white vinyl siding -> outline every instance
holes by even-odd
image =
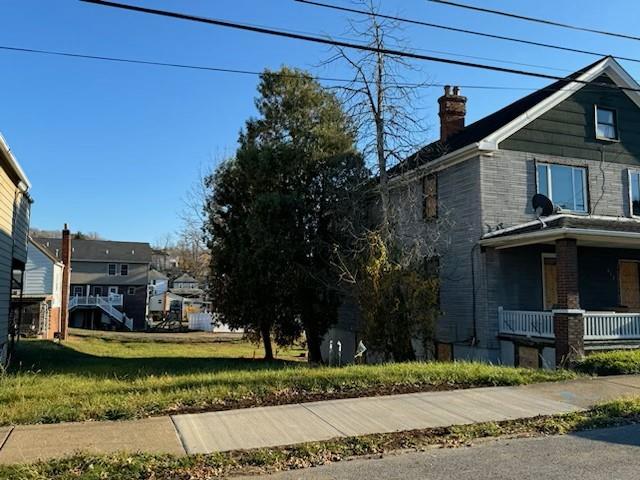
[[[61,307],[62,301],[62,282],[63,266],[60,264],[55,264],[53,272],[53,284],[52,303],[52,307]]]
[[[27,261],[25,271],[24,286],[23,291],[25,295],[50,295],[53,293],[54,273],[54,262],[48,257],[37,247],[29,243]]]

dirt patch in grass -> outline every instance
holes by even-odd
[[[491,438],[507,438],[561,434],[590,429],[609,427],[640,422],[640,397],[607,403],[587,411],[561,415],[459,426],[335,439],[327,441],[306,443],[293,446],[180,457],[161,455],[133,455],[121,454],[105,456],[78,455],[64,459],[27,465],[0,466],[0,477],[15,480],[91,480],[98,479],[121,480],[191,480],[226,477],[237,475],[259,474],[313,467],[347,459],[386,455],[437,447],[452,448]]]

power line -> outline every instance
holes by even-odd
[[[163,62],[150,60],[75,53],[74,52],[47,50],[0,45],[0,50],[15,52],[67,57],[71,58],[103,61],[121,63],[188,69],[254,76],[260,76],[264,74],[264,70],[260,71],[243,69],[236,69],[228,67],[219,67],[189,64]],[[459,84],[459,88],[469,89],[492,90],[514,90],[527,91],[546,90],[546,88],[518,87],[513,86],[495,85]],[[361,80],[343,78],[319,76],[311,74],[311,76],[314,80],[321,81],[343,83],[361,83]],[[421,88],[444,87],[445,83],[401,83],[400,86]],[[285,74],[278,72],[270,71],[271,75],[286,77],[297,78],[296,74]]]
[[[527,21],[564,28],[574,30],[627,39],[640,41],[640,37],[622,33],[606,31],[592,28],[585,27],[563,23],[546,19],[525,16],[503,11],[490,9],[471,5],[459,3],[447,0],[427,0],[434,3],[438,3],[450,6],[472,10]]]
[[[404,51],[386,48],[377,48],[372,46],[324,38],[303,34],[287,32],[281,30],[198,16],[177,12],[156,9],[102,0],[79,0],[84,2],[132,11],[166,17],[191,21],[268,35],[305,41],[313,43],[328,45],[369,52],[459,66],[532,77],[536,78],[588,85],[596,85],[613,89],[640,92],[639,88],[622,87],[605,83],[590,82],[567,78],[549,74],[489,65],[433,56],[423,55],[408,51]]]
[[[471,35],[511,42],[552,49],[601,57],[608,55],[605,53],[568,47],[501,35],[460,28],[401,17],[383,14],[378,12],[374,13],[359,9],[324,3],[312,0],[293,0],[297,2],[335,10],[363,15],[372,15],[377,17],[405,23]],[[612,56],[617,59],[632,62],[640,63],[640,59],[630,57]]]
[[[80,59],[85,59],[119,63],[136,64],[184,69],[189,69],[222,73],[237,74],[255,76],[262,76],[265,72],[261,71],[242,69],[236,69],[228,67],[219,67],[177,63],[173,63],[139,59],[107,56],[86,54],[64,51],[46,50],[0,45],[0,50],[22,53],[38,54],[52,56],[59,56]],[[532,91],[540,89],[526,87],[519,87],[495,85],[459,85],[460,88],[471,89],[496,90],[514,90]],[[361,83],[362,80],[311,75],[314,80],[321,81],[343,83]],[[438,83],[401,83],[400,86],[409,87],[420,87],[424,88],[437,87],[444,87],[446,84]],[[276,76],[297,78],[296,74],[286,74],[279,72],[272,71],[269,73]]]

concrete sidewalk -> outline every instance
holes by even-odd
[[[0,463],[18,463],[65,456],[77,452],[112,453],[117,451],[163,453],[178,455],[285,445],[340,437],[531,417],[578,411],[600,402],[625,396],[640,395],[640,375],[606,377],[514,387],[496,387],[338,400],[197,414],[181,415],[120,422],[94,422],[23,426],[0,428]]]

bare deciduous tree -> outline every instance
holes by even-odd
[[[363,19],[349,20],[349,35],[358,37],[363,43],[375,50],[354,52],[336,46],[336,54],[324,63],[331,64],[338,62],[346,64],[353,71],[353,79],[349,84],[338,87],[342,93],[342,98],[359,134],[359,144],[372,170],[378,177],[378,194],[380,199],[381,227],[387,234],[391,233],[393,220],[390,201],[389,169],[393,167],[400,169],[403,161],[424,144],[427,131],[425,120],[421,114],[422,92],[429,82],[408,82],[407,74],[418,71],[417,67],[402,56],[382,52],[392,45],[394,49],[409,50],[401,46],[406,43],[400,35],[402,31],[398,22],[378,17],[379,6],[377,0],[358,0],[368,14]]]
[[[357,53],[341,48],[326,63],[344,62],[353,72],[353,82],[341,88],[343,100],[358,129],[360,145],[377,180],[369,193],[368,209],[371,214],[367,225],[355,233],[357,249],[350,256],[337,255],[337,265],[344,279],[352,285],[360,307],[365,335],[373,348],[386,358],[396,360],[413,358],[413,339],[421,339],[426,350],[431,349],[438,309],[439,274],[433,271],[431,259],[437,260],[449,246],[453,219],[447,206],[439,202],[438,215],[425,221],[425,192],[422,178],[415,170],[421,150],[426,142],[427,123],[422,114],[422,94],[428,82],[410,82],[406,76],[417,71],[416,67],[403,56],[384,53],[389,48],[406,51],[398,23],[378,16],[378,3],[374,0],[359,0],[369,13],[359,20],[350,20],[350,34],[357,36],[374,51]]]

